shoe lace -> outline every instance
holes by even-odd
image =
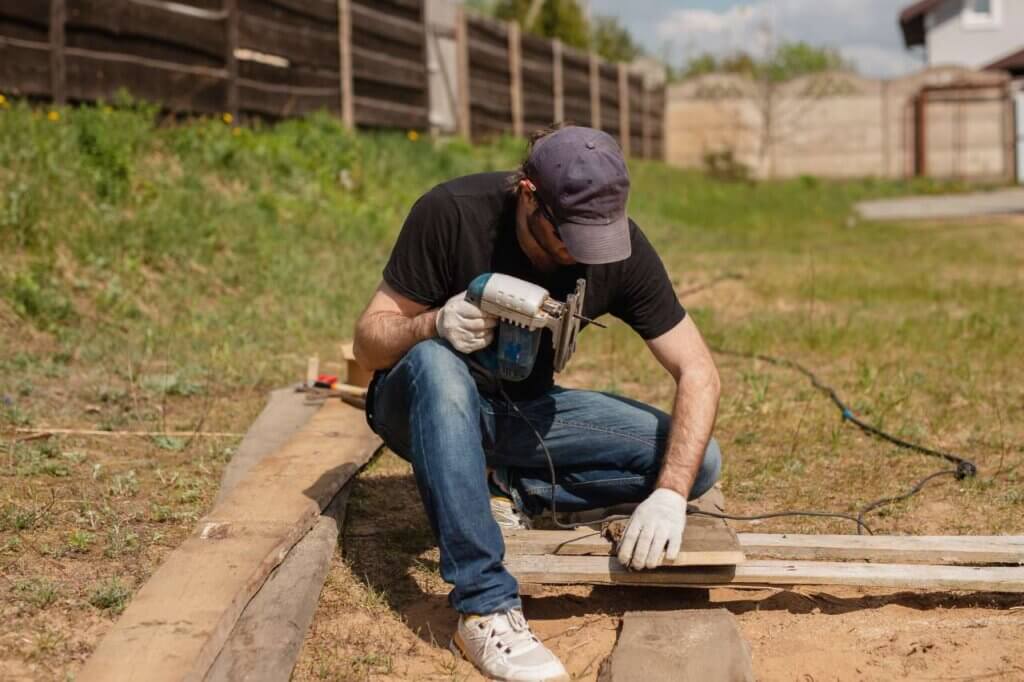
[[[498,650],[506,655],[511,656],[524,652],[540,644],[540,640],[533,634],[521,610],[517,608],[497,614],[494,620],[490,637],[496,638],[496,645]],[[499,627],[507,623],[507,628]]]

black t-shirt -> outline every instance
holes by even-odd
[[[508,274],[546,288],[555,299],[562,301],[575,290],[576,279],[585,278],[587,283],[583,314],[594,320],[607,312],[628,323],[643,339],[653,339],[673,328],[686,316],[659,257],[635,222],[629,222],[632,251],[630,258],[612,264],[566,266],[547,274],[536,269],[522,250],[515,233],[517,197],[511,186],[509,171],[469,175],[438,185],[420,198],[410,210],[383,274],[383,280],[401,295],[432,308],[442,307],[452,296],[465,290],[476,276],[489,272]],[[545,329],[532,374],[522,382],[502,382],[507,394],[516,401],[537,397],[553,385],[553,350],[550,331]]]

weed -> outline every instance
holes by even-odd
[[[88,552],[95,539],[93,534],[83,530],[77,529],[69,535],[67,543],[68,548],[72,553],[83,554]]]
[[[115,475],[112,479],[108,487],[108,494],[114,497],[134,497],[139,491],[139,483],[134,470],[130,470],[125,473]]]
[[[115,558],[138,551],[139,546],[139,538],[136,533],[118,524],[114,524],[107,532],[107,546],[104,551],[104,555],[108,558]]]
[[[187,440],[184,438],[161,435],[152,436],[152,440],[155,445],[161,449],[175,452],[179,452],[184,449]]]
[[[89,596],[88,603],[101,610],[117,615],[124,609],[131,594],[130,590],[115,576],[94,587]]]
[[[36,511],[23,508],[13,503],[5,503],[0,514],[0,529],[7,531],[23,531],[28,530],[34,527],[39,519],[39,515]]]
[[[45,578],[33,578],[16,581],[13,587],[13,593],[21,600],[39,609],[44,609],[55,601],[59,593],[58,586]]]

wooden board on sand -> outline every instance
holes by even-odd
[[[246,478],[199,523],[196,531],[168,556],[147,583],[136,593],[125,612],[105,636],[76,679],[80,682],[131,680],[154,682],[202,679],[220,651],[244,607],[295,543],[313,527],[322,510],[379,446],[379,439],[368,429],[362,411],[334,400],[327,402],[284,446],[252,467]]]

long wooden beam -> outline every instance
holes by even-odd
[[[337,401],[328,401],[285,445],[252,467],[244,479],[199,523],[195,532],[170,554],[145,585],[134,596],[127,609],[101,642],[77,678],[80,682],[146,680],[150,682],[201,681],[227,639],[242,610],[297,541],[313,527],[322,510],[376,450],[380,440],[367,428],[363,412]]]
[[[823,561],[869,561],[887,563],[924,563],[954,565],[1012,564],[1024,566],[1024,536],[887,536],[766,534],[742,533],[732,536],[732,546],[727,535],[707,517],[690,516],[679,557],[671,566],[723,565],[741,563],[744,556],[761,559]],[[608,556],[614,554],[612,544],[597,531],[582,528],[575,531],[521,531],[506,534],[506,550],[508,555],[539,555],[548,554],[564,556],[583,555]]]
[[[506,558],[505,567],[521,582],[539,584],[607,584],[676,586],[681,587],[831,585],[928,590],[955,590],[1024,593],[1024,567],[991,567],[935,566],[915,564],[875,564],[844,562],[819,562],[764,560],[749,560],[737,566],[713,567],[668,567],[651,570],[631,571],[625,568],[614,557],[537,555]]]
[[[1024,565],[1024,536],[918,536],[812,535],[739,533],[739,542],[748,556],[766,559],[811,560],[855,560],[885,563],[924,563],[958,565],[981,564],[1009,564]]]

